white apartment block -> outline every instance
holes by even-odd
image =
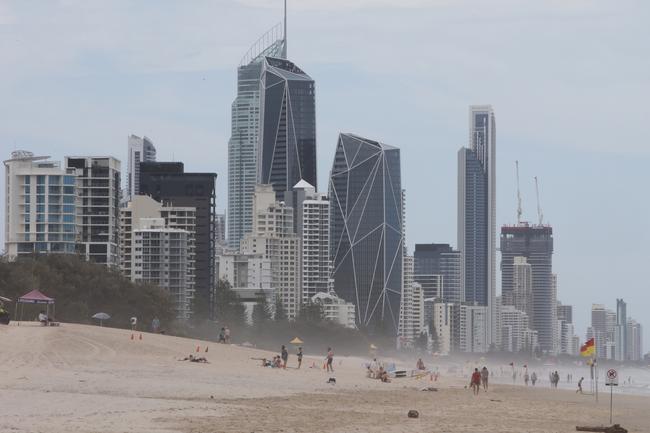
[[[459,341],[459,349],[461,352],[478,353],[486,353],[489,348],[487,344],[487,337],[486,332],[488,328],[488,307],[484,306],[478,306],[460,305]]]
[[[320,292],[311,297],[312,303],[321,307],[324,319],[333,321],[348,328],[356,328],[356,309],[355,305],[340,298],[333,292],[326,293]]]
[[[253,229],[251,233],[246,235],[240,244],[240,253],[245,254],[260,254],[271,261],[272,275],[272,286],[275,290],[289,319],[295,319],[298,313],[302,298],[301,275],[301,240],[295,233],[293,225],[293,209],[282,202],[276,202],[276,197],[271,185],[256,185],[253,203]]]
[[[529,329],[529,317],[525,312],[521,311],[510,305],[503,305],[501,308],[501,329],[502,337],[501,342],[503,351],[510,352],[519,352],[527,348],[525,338],[526,333]]]
[[[425,329],[424,297],[421,284],[411,282],[410,287],[404,287],[402,295],[401,308],[401,317],[399,333],[400,337],[400,347],[411,347],[415,341]]]
[[[79,198],[78,214],[79,218],[79,237],[77,247],[77,251],[91,261],[113,267],[119,267],[120,219],[120,200],[121,166],[120,161],[113,157],[107,156],[92,157],[80,156],[67,156],[65,160],[66,171],[75,172],[76,178],[77,194]]]
[[[128,138],[128,162],[127,185],[125,197],[127,200],[134,196],[139,194],[140,172],[140,162],[156,162],[156,150],[151,140],[145,136],[141,138],[135,135],[130,135]]]
[[[315,188],[302,179],[293,189],[296,196],[295,205],[297,209],[297,226],[296,233],[302,238],[302,303],[308,303],[316,293],[330,293],[333,289],[333,281],[331,277],[332,266],[330,258],[329,220],[330,204],[326,195],[315,192]]]
[[[5,251],[9,258],[36,253],[75,253],[79,223],[78,214],[77,182],[74,174],[62,168],[59,162],[47,161],[48,157],[38,157],[28,151],[13,151],[9,160],[5,160]]]
[[[627,346],[626,344],[627,352],[627,359],[631,361],[641,361],[643,358],[643,348],[642,327],[640,323],[633,319],[629,318],[627,321]]]
[[[512,302],[506,302],[510,305],[514,305],[516,309],[525,313],[530,319],[532,312],[533,301],[532,282],[532,266],[527,261],[526,257],[517,256],[513,258],[513,298]]]
[[[433,310],[433,321],[435,329],[433,330],[429,330],[429,332],[436,332],[438,343],[438,353],[442,355],[449,355],[452,350],[452,343],[453,315],[454,303],[446,303],[438,302],[432,304]]]
[[[194,297],[195,275],[195,258],[196,210],[192,207],[180,207],[166,206],[150,197],[138,195],[132,197],[125,207],[120,210],[120,223],[122,235],[120,245],[120,267],[124,275],[132,281],[144,281],[157,283],[166,274],[152,276],[151,272],[144,273],[144,269],[137,265],[146,259],[141,246],[136,244],[137,237],[136,232],[146,227],[150,230],[158,230],[160,235],[148,234],[149,239],[156,236],[161,237],[163,242],[168,241],[170,236],[174,238],[175,243],[183,243],[182,238],[171,234],[185,232],[185,246],[175,247],[173,260],[174,274],[167,274],[168,279],[174,280],[165,282],[160,286],[170,290],[173,296],[178,319],[188,319],[191,315],[191,304]],[[181,263],[177,257],[180,253],[177,248],[184,249],[184,259]],[[181,266],[185,275],[182,279],[178,274]],[[163,260],[172,260],[171,255],[166,259],[163,253]],[[148,251],[149,255],[159,251]],[[144,241],[142,232],[139,238]],[[156,222],[154,229],[152,221]]]

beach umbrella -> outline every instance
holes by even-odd
[[[376,345],[372,344],[370,346],[371,351],[372,350],[377,350],[378,348]]]
[[[110,319],[110,315],[107,315],[109,314],[103,312],[99,312],[92,316],[92,318],[100,321],[100,326],[102,326],[104,320],[108,320]]]
[[[299,344],[303,344],[303,342],[300,338],[296,337],[294,339],[290,341],[290,344],[299,345]]]

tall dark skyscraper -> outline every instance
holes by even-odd
[[[237,69],[237,95],[231,106],[231,135],[228,145],[228,243],[231,248],[239,248],[239,244],[244,235],[251,232],[253,218],[252,214],[253,196],[258,174],[258,145],[260,125],[260,84],[263,64],[267,56],[272,57],[286,58],[286,34],[279,24],[263,35],[247,52]]]
[[[286,192],[291,192],[294,186],[301,180],[305,180],[317,190],[316,157],[315,85],[313,80],[303,71],[290,61],[278,58],[266,57],[262,66],[260,112],[261,123],[258,146],[258,183],[271,184],[279,199],[283,200]]]
[[[195,313],[200,312],[196,309],[205,306],[209,306],[209,315],[214,311],[213,298],[215,287],[215,256],[216,240],[215,217],[215,189],[216,173],[184,173],[184,164],[179,162],[142,162],[140,166],[140,194],[151,196],[154,200],[163,202],[173,206],[196,207],[195,271]]]
[[[336,150],[329,186],[330,208],[330,240],[335,290],[339,296],[356,305],[357,319],[359,326],[367,328],[372,332],[381,332],[396,335],[399,321],[403,271],[403,226],[400,152],[398,148],[350,134],[340,134]]]
[[[418,276],[429,275],[442,275],[442,288],[441,293],[443,302],[460,303],[463,298],[461,290],[461,255],[459,251],[455,250],[448,244],[416,244],[414,255],[414,280],[419,283]]]
[[[530,327],[538,332],[539,343],[542,350],[551,351],[555,350],[553,337],[557,319],[557,297],[553,286],[552,265],[553,241],[552,227],[545,225],[532,225],[524,222],[514,226],[503,226],[501,230],[500,248],[501,252],[502,294],[504,300],[514,299],[513,290],[516,283],[514,276],[514,265],[515,257],[525,257],[532,274],[532,317],[529,317]]]
[[[458,154],[458,247],[462,254],[461,271],[464,294],[464,301],[472,305],[487,306],[488,324],[486,346],[497,342],[495,305],[496,297],[496,194],[495,184],[496,132],[494,111],[490,105],[470,106],[470,136],[469,147],[462,147]]]

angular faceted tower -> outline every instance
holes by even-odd
[[[261,82],[260,129],[258,148],[258,183],[271,184],[279,200],[284,200],[285,193],[292,192],[294,186],[303,179],[317,190],[316,161],[315,85],[313,80],[292,62],[285,59],[266,57],[263,63]]]
[[[390,335],[397,335],[402,287],[403,259],[403,233],[402,192],[400,166],[400,149],[350,134],[340,134],[329,184],[330,208],[330,237],[335,291],[339,296],[356,305],[358,327]]]

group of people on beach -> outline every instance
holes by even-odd
[[[485,365],[479,372],[479,368],[475,368],[471,376],[470,383],[470,387],[472,388],[474,395],[478,395],[480,391],[481,385],[486,393],[488,389],[489,371]]]
[[[262,366],[267,367],[279,368],[286,369],[288,364],[289,352],[286,345],[281,346],[280,354],[274,356],[272,361],[267,360],[266,358],[262,359]],[[328,347],[323,368],[327,370],[327,372],[334,372],[333,363],[334,353],[331,347]],[[296,369],[301,369],[304,354],[302,347],[298,347],[296,355],[297,359],[297,365]]]
[[[231,335],[230,330],[228,327],[222,327],[220,331],[218,339],[218,343],[229,344],[230,344]]]

